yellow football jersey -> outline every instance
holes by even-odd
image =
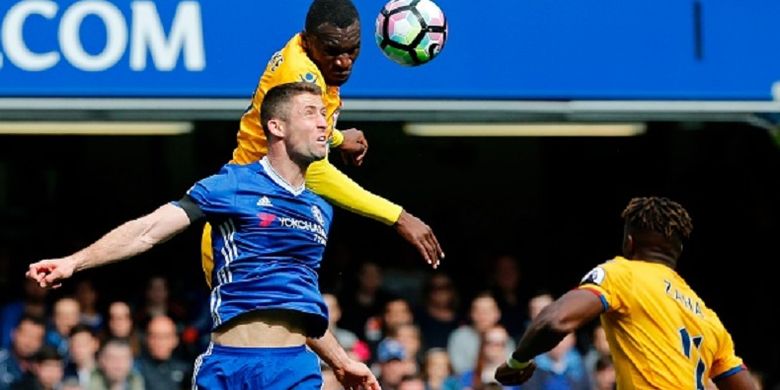
[[[735,355],[734,347],[731,337],[717,316],[673,269],[661,264],[618,257],[595,268],[584,277],[579,288],[591,291],[599,296],[605,309],[601,319],[610,347],[617,375],[618,389],[703,389],[706,378],[719,379],[736,373],[744,369],[742,360]]]
[[[335,127],[342,103],[340,98],[339,87],[326,85],[323,76],[312,60],[306,55],[300,34],[296,34],[283,49],[273,55],[260,79],[250,105],[242,116],[237,137],[238,144],[233,153],[232,162],[240,164],[247,164],[258,160],[267,154],[268,149],[267,140],[261,125],[259,111],[266,92],[274,86],[286,83],[302,81],[316,83],[323,91],[322,97],[326,108],[331,147],[339,146],[343,140],[343,136]],[[310,165],[306,173],[306,187],[337,206],[390,225],[397,221],[402,211],[401,207],[364,189],[336,168],[326,158]],[[202,265],[207,282],[211,287],[211,277],[214,265],[211,244],[211,226],[206,224],[203,231],[201,247],[202,255]]]
[[[331,136],[331,146],[338,146],[344,138],[335,128],[342,102],[340,98],[339,87],[326,85],[324,78],[314,62],[307,55],[302,45],[301,35],[297,33],[282,50],[274,54],[267,65],[254,94],[251,104],[241,118],[237,147],[234,151],[232,162],[243,164],[254,162],[267,154],[267,141],[260,122],[259,109],[267,91],[274,86],[285,83],[302,81],[316,83],[323,91],[323,99],[327,112],[327,120]],[[402,210],[399,206],[365,190],[325,160],[312,163],[306,174],[306,183],[308,188],[340,207],[377,220],[389,225],[396,222]]]

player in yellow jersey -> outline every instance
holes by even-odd
[[[331,147],[340,149],[356,166],[361,164],[368,146],[361,131],[354,129],[340,131],[335,128],[338,115],[342,105],[339,89],[348,79],[360,50],[360,23],[357,11],[350,0],[314,0],[307,13],[304,32],[297,34],[278,52],[273,55],[260,79],[251,104],[241,118],[238,134],[238,144],[233,154],[232,163],[247,164],[258,160],[267,154],[267,141],[260,123],[259,109],[267,91],[274,86],[286,83],[302,81],[316,83],[323,91],[322,96],[326,107]],[[416,247],[426,261],[435,267],[443,256],[442,249],[429,226],[397,205],[365,190],[329,163],[327,159],[311,164],[306,174],[306,186],[337,206],[393,226],[400,235]],[[206,224],[202,242],[203,267],[210,285],[214,266],[211,245],[212,234],[221,235]]]
[[[506,385],[520,384],[529,379],[535,368],[532,358],[556,346],[564,337],[600,315],[607,337],[616,371],[618,389],[703,389],[708,377],[722,390],[754,390],[754,385],[741,359],[735,355],[733,341],[714,311],[708,308],[674,269],[684,246],[682,241],[689,236],[693,227],[690,217],[682,206],[663,197],[633,198],[622,214],[624,220],[623,255],[596,267],[585,276],[578,288],[567,293],[544,309],[532,322],[520,341],[519,346],[506,363],[496,370],[496,379]]]

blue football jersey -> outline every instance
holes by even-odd
[[[258,162],[246,165],[227,164],[215,175],[198,182],[188,192],[189,197],[196,203],[212,226],[212,242],[214,257],[214,269],[212,274],[211,311],[214,329],[242,314],[257,310],[291,310],[311,317],[309,336],[320,337],[327,327],[327,310],[318,287],[318,272],[327,241],[327,236],[333,215],[332,207],[319,196],[304,188],[293,188],[273,170],[266,157]]]

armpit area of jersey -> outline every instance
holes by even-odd
[[[182,199],[173,203],[183,209],[188,217],[191,223],[197,222],[201,220],[205,219],[205,215],[201,209],[189,195],[185,195]]]

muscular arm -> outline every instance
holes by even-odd
[[[401,207],[389,201],[366,190],[349,178],[326,160],[321,160],[310,165],[306,173],[306,184],[308,188],[340,207],[350,211],[379,221],[388,225],[393,225],[398,219],[402,211]]]
[[[69,256],[58,259],[43,260],[30,265],[27,276],[35,280],[43,287],[50,287],[58,285],[61,280],[69,277],[75,272],[126,259],[149,250],[154,246],[169,239],[182,231],[190,225],[190,221],[184,210],[172,204],[166,204],[146,216],[127,222],[114,229],[89,246]]]
[[[719,390],[757,390],[754,382],[751,376],[747,370],[743,370],[735,374],[719,380],[715,382],[716,385]]]
[[[602,312],[603,306],[599,298],[591,292],[582,290],[573,290],[568,292],[553,303],[546,307],[531,323],[528,329],[522,337],[516,350],[511,356],[519,362],[529,361],[536,356],[553,348],[568,334],[576,330],[596,317]]]

